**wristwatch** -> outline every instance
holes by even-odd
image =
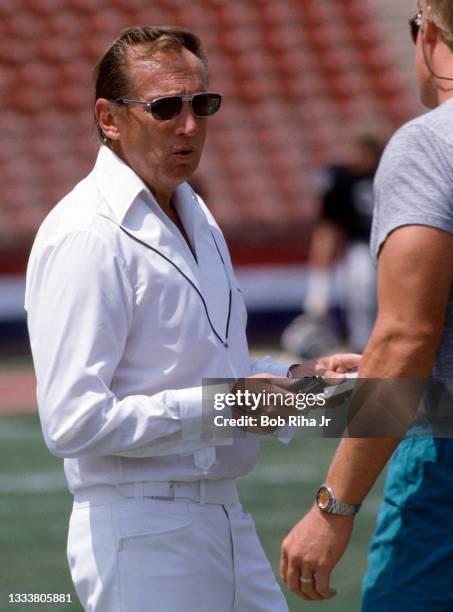
[[[359,510],[362,504],[347,504],[336,499],[331,488],[323,484],[318,490],[316,497],[316,503],[318,507],[322,512],[339,515],[355,515]]]

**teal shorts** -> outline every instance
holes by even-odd
[[[408,438],[403,440],[391,460],[384,490],[383,502],[378,516],[376,532],[371,543],[368,560],[368,567],[363,586],[362,612],[453,612],[453,439]]]

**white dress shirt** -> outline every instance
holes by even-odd
[[[245,377],[262,371],[285,376],[289,364],[278,364],[269,357],[256,361],[250,359],[245,332],[246,312],[223,235],[207,208],[186,182],[177,187],[173,200],[197,259],[175,225],[164,213],[143,181],[108,148],[102,145],[93,171],[51,211],[39,230],[31,253],[27,274],[26,308],[37,383],[37,398],[45,440],[52,453],[65,458],[65,472],[72,492],[87,486],[148,481],[233,478],[249,471],[258,460],[259,444],[256,436],[227,440],[215,437],[207,439],[203,428],[202,379]]]

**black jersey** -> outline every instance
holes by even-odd
[[[357,174],[347,166],[336,165],[327,167],[322,177],[321,199],[323,207],[323,218],[333,221],[340,225],[347,237],[351,240],[369,241],[370,236],[374,202],[373,193],[373,174]]]

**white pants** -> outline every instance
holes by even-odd
[[[244,513],[238,501],[226,504],[204,503],[178,498],[170,501],[154,499],[127,499],[109,494],[107,504],[98,496],[95,501],[75,502],[70,521],[68,544],[68,558],[75,587],[84,609],[92,612],[287,612],[288,608],[257,537],[253,520],[249,515]]]

